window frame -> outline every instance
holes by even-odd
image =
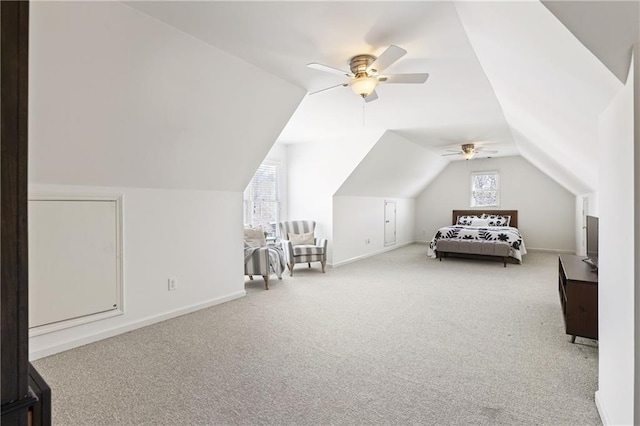
[[[495,170],[491,170],[489,171],[481,171],[471,172],[470,179],[470,207],[474,208],[489,207],[500,207],[500,176],[499,171]],[[475,189],[474,186],[475,181],[474,177],[479,176],[483,176],[486,175],[490,175],[495,177],[496,189],[486,190]],[[495,204],[476,204],[474,194],[479,191],[486,192],[495,192]]]
[[[260,225],[260,223],[254,223],[252,204],[256,202],[276,202],[276,208],[274,221],[273,234],[268,235],[268,239],[276,240],[279,236],[280,233],[278,223],[281,217],[282,193],[282,166],[280,162],[266,160],[262,163],[255,172],[249,183],[243,193],[243,223],[251,225]],[[261,169],[267,167],[275,169],[275,199],[271,200],[268,200],[264,198],[252,198],[253,193],[252,188],[256,183],[256,177],[258,176]]]

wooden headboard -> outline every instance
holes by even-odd
[[[452,224],[456,225],[458,216],[469,215],[494,214],[497,215],[507,215],[511,216],[510,226],[518,228],[518,210],[484,210],[453,210],[452,220]]]

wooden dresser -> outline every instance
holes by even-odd
[[[566,334],[571,335],[571,342],[575,342],[576,336],[598,340],[598,273],[593,271],[593,267],[583,261],[584,256],[561,254],[559,258],[559,294],[565,325]]]

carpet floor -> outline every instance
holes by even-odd
[[[410,425],[601,425],[594,401],[598,370],[598,342],[579,338],[572,345],[565,334],[557,292],[557,256],[546,253],[527,253],[523,264],[504,267],[498,262],[458,259],[433,260],[427,257],[425,245],[415,244],[321,273],[319,267],[297,266],[293,277],[272,278],[269,291],[265,291],[261,277],[245,283],[248,296],[33,362],[52,388],[54,425]]]

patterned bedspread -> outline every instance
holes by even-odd
[[[502,242],[508,243],[510,247],[510,251],[509,256],[522,261],[522,255],[527,253],[522,237],[517,228],[500,226],[490,227],[479,227],[456,225],[440,228],[436,233],[429,245],[428,252],[428,256],[436,258],[437,244],[439,240],[444,239],[471,240],[480,240]]]

